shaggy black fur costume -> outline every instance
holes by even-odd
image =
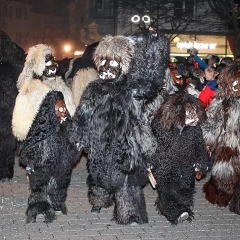
[[[193,216],[193,196],[195,192],[195,168],[197,168],[203,172],[206,172],[208,160],[205,144],[203,138],[202,131],[199,125],[201,123],[206,119],[206,113],[200,101],[193,96],[185,93],[176,93],[171,95],[170,95],[160,108],[152,121],[152,127],[153,133],[157,140],[157,149],[155,154],[153,154],[149,161],[152,167],[152,172],[157,182],[156,189],[158,193],[158,197],[156,201],[157,210],[167,218],[171,223],[176,224],[182,220],[180,216],[184,213],[189,221]],[[187,110],[192,119],[196,119],[197,125],[195,126],[191,126],[185,123],[187,117],[186,114]]]
[[[60,211],[65,215],[67,212],[67,208],[65,203],[67,195],[67,191],[71,178],[72,168],[79,156],[75,147],[70,144],[68,138],[69,135],[68,130],[71,123],[71,117],[67,111],[67,120],[61,123],[55,112],[55,105],[57,100],[64,100],[63,96],[61,92],[52,91],[48,93],[43,101],[26,138],[22,144],[20,154],[20,162],[25,165],[28,173],[30,186],[30,195],[28,201],[28,206],[26,211],[27,223],[36,221],[37,214],[43,214],[45,217],[45,222],[52,222],[55,218],[55,211]]]
[[[69,87],[72,88],[72,81],[77,72],[81,69],[94,68],[95,68],[95,66],[93,62],[93,53],[98,44],[98,42],[97,42],[88,46],[81,57],[71,58],[65,58],[58,62],[59,67],[57,72],[56,75],[61,76]]]
[[[143,126],[141,117],[143,113],[143,108],[145,101],[154,99],[162,85],[169,57],[169,45],[168,40],[164,37],[160,37],[156,42],[144,41],[135,46],[135,55],[130,66],[128,73],[120,75],[117,79],[111,80],[106,80],[100,79],[90,83],[89,84],[83,94],[73,119],[73,138],[83,146],[88,155],[87,167],[89,174],[87,179],[89,203],[97,207],[108,207],[115,203],[114,212],[114,220],[120,224],[127,224],[135,222],[140,224],[147,223],[148,219],[143,191],[143,187],[148,183],[147,166],[144,158],[146,149],[152,149],[153,137],[149,128]]]
[[[12,115],[16,97],[18,93],[16,85],[18,77],[21,72],[23,68],[25,59],[25,55],[24,50],[11,41],[9,37],[4,32],[0,31],[0,86],[1,84],[0,91],[0,150],[0,180],[4,181],[8,180],[12,178],[14,173],[14,161],[16,146],[16,141],[12,133],[11,125]]]

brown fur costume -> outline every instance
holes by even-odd
[[[193,196],[195,192],[195,174],[196,168],[204,173],[207,169],[208,158],[200,125],[206,118],[206,113],[200,101],[190,94],[184,92],[170,95],[162,105],[152,121],[152,129],[157,141],[157,151],[149,158],[149,162],[152,166],[152,171],[157,183],[156,187],[158,195],[156,202],[157,210],[167,218],[171,223],[176,224],[184,220],[191,220],[193,213],[192,209],[193,205]]]
[[[211,150],[215,152],[215,157],[210,180],[204,184],[203,190],[206,194],[205,196],[208,201],[221,207],[223,206],[227,206],[230,200],[230,210],[240,215],[240,145],[239,141],[240,133],[240,85],[240,64],[233,64],[224,68],[218,78],[218,88],[216,96],[210,105],[207,114],[209,119],[203,127],[204,135],[207,145],[211,146]]]

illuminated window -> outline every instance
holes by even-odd
[[[184,0],[186,1],[178,0],[174,0],[174,16],[179,17],[181,17],[186,16],[191,17],[193,16],[194,6],[194,1],[192,0]]]
[[[96,0],[96,6],[98,10],[103,11],[104,7],[104,0]]]

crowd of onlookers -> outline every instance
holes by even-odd
[[[177,62],[171,62],[169,64],[173,79],[177,86],[180,91],[184,91],[195,96],[200,99],[205,107],[206,108],[208,107],[214,97],[217,86],[217,80],[219,75],[224,67],[229,65],[235,62],[240,62],[240,55],[234,58],[228,57],[223,57],[221,60],[218,55],[214,54],[208,54],[205,59],[201,59],[198,55],[198,50],[194,49],[190,49],[190,54],[187,58],[176,56]]]

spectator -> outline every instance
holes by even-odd
[[[223,64],[228,65],[232,63],[233,63],[234,60],[230,57],[226,57],[222,58],[222,60],[220,62],[220,64]]]
[[[208,62],[207,64],[204,60],[200,59],[201,58],[197,55],[198,53],[199,52],[195,49],[191,49],[190,54],[192,54],[194,56],[194,60],[198,63],[199,67],[203,69],[204,70],[209,66],[214,65],[215,69],[217,65],[219,63],[220,59],[217,55],[208,55]]]
[[[198,91],[193,84],[188,84],[190,85],[186,88],[186,92],[200,99],[206,109],[207,108],[211,102],[214,97],[217,87],[217,77],[219,73],[215,67],[213,66],[209,66],[204,70],[204,74],[203,75],[207,81],[207,83],[203,89],[202,91]]]
[[[213,67],[215,66],[208,66],[204,71],[204,76],[208,82],[204,88],[200,93],[198,97],[201,101],[203,104],[205,108],[207,108],[213,99],[217,88],[217,77],[219,73],[216,68]]]
[[[240,62],[240,55],[239,55],[237,56],[236,56],[234,60],[236,61],[234,62]]]

